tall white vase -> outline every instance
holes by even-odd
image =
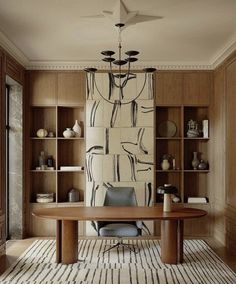
[[[81,127],[78,122],[78,120],[76,120],[74,126],[73,125],[73,130],[75,133],[76,138],[77,137],[81,137],[82,133],[82,131]]]

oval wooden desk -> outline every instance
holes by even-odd
[[[107,220],[111,221],[148,220],[161,220],[161,259],[164,263],[175,264],[183,262],[183,223],[184,219],[196,218],[201,217],[207,214],[207,212],[203,210],[191,208],[177,208],[172,211],[167,213],[163,212],[162,207],[140,207],[69,207],[65,208],[61,207],[57,208],[43,208],[35,210],[32,214],[37,217],[53,219],[57,220],[56,247],[56,262],[65,264],[76,263],[78,260],[78,221],[103,221]]]

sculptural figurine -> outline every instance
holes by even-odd
[[[188,125],[187,137],[193,138],[195,137],[199,137],[200,135],[200,133],[198,127],[198,123],[195,121],[191,119],[192,120],[189,120],[187,125]]]

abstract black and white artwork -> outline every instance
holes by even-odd
[[[145,87],[142,89],[146,74],[142,73],[134,74],[125,87],[122,94],[124,97],[122,104],[117,100],[119,96],[119,89],[112,85],[109,74],[105,73],[97,73],[95,74],[87,74],[86,127],[86,206],[99,206],[103,205],[106,188],[110,186],[126,186],[135,188],[138,204],[140,206],[150,206],[152,202],[153,192],[154,168],[154,131],[153,127],[154,111],[154,101],[153,78],[151,73],[147,75]],[[87,223],[86,230],[87,235],[96,235],[96,223]],[[151,234],[153,230],[152,222],[145,222],[143,233]],[[96,81],[93,80],[96,75]]]

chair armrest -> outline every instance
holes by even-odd
[[[140,221],[136,221],[136,226],[140,229],[144,228],[143,227],[143,221],[139,220]]]

